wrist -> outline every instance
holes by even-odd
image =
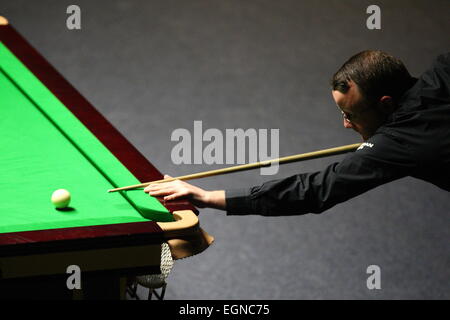
[[[205,195],[204,196],[204,201],[207,207],[215,208],[216,209],[225,210],[225,194],[224,190],[217,190],[215,191],[206,191]]]

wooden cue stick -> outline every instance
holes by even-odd
[[[354,144],[346,145],[338,147],[300,154],[283,157],[280,158],[263,161],[224,168],[197,173],[176,177],[165,179],[157,180],[149,182],[133,185],[112,189],[108,190],[108,192],[112,192],[124,190],[128,190],[138,188],[145,187],[149,185],[164,182],[170,182],[176,180],[189,180],[213,176],[247,170],[268,166],[274,163],[282,164],[300,161],[341,154],[356,150],[362,143],[356,143]]]

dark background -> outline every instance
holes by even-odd
[[[405,1],[253,1],[36,1],[0,0],[0,12],[37,49],[162,172],[175,176],[221,167],[204,165],[174,165],[171,160],[171,151],[175,143],[170,140],[171,133],[178,128],[193,129],[193,120],[203,120],[203,129],[280,129],[280,156],[312,151],[361,141],[354,131],[343,129],[341,117],[332,100],[329,85],[330,76],[352,55],[366,49],[380,49],[399,57],[415,77],[424,71],[436,55],[449,50],[450,4],[449,0]],[[166,299],[450,299],[450,208],[449,193],[422,181],[406,178],[375,189],[319,215],[267,218],[256,216],[228,217],[222,212],[209,209],[201,210],[201,225],[217,239],[212,247],[200,255],[177,262],[170,276]],[[210,189],[253,186],[269,179],[285,177],[300,172],[321,169],[330,162],[340,160],[340,156],[282,166],[277,176],[260,176],[259,170],[194,181],[195,185]],[[80,5],[82,29],[71,31],[66,28],[66,7],[71,4]],[[381,7],[381,30],[368,30],[366,8],[373,3]],[[373,263],[381,267],[381,290],[368,290],[366,268]]]

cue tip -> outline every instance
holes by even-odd
[[[0,25],[8,25],[9,23],[7,19],[5,17],[1,16],[0,17]]]

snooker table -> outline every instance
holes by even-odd
[[[161,179],[163,175],[45,60],[4,18],[0,16],[0,143],[1,184],[0,203],[0,297],[25,296],[73,297],[73,292],[67,289],[66,281],[69,276],[66,272],[67,266],[74,265],[81,267],[81,279],[102,285],[110,281],[122,289],[119,297],[123,297],[124,278],[138,275],[160,273],[161,244],[168,243],[174,259],[184,258],[204,251],[214,239],[200,228],[196,209],[186,201],[165,203],[160,199],[150,197],[141,190],[107,193],[107,189]],[[61,188],[70,190],[72,198],[69,208],[56,210],[50,200],[53,191]]]

